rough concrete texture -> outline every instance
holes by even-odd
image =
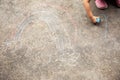
[[[110,6],[107,10],[100,10],[96,8],[93,1],[91,1],[91,5],[92,9],[97,16],[101,16],[103,22],[99,25],[93,25],[87,17],[84,9],[82,0],[0,0],[0,80],[120,80],[120,14],[120,9],[114,6]]]

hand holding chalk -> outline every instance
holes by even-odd
[[[101,18],[97,16],[93,16],[91,19],[94,24],[99,24],[101,22]]]

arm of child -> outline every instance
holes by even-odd
[[[99,18],[95,16],[94,16],[90,7],[90,3],[89,5],[90,0],[85,0],[83,1],[85,9],[89,18],[90,18],[93,23],[96,23],[96,18]]]

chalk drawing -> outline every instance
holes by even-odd
[[[104,37],[107,38],[108,30],[108,16],[107,16],[104,14],[100,14],[101,18],[102,17],[104,18],[101,20],[105,21],[105,26],[104,24],[105,30],[104,36],[105,35]]]
[[[72,18],[70,14],[68,13],[70,12],[68,12],[62,8],[58,6],[57,5],[57,9],[55,5],[54,6],[49,8],[50,9],[43,9],[45,10],[38,9],[34,11],[33,11],[29,14],[31,15],[27,17],[22,21],[21,22],[16,28],[17,28],[14,36],[12,41],[5,42],[7,43],[7,45],[11,43],[11,42],[18,41],[20,40],[23,33],[26,28],[26,26],[27,28],[32,21],[34,23],[36,19],[38,21],[42,21],[47,24],[47,26],[49,29],[51,34],[48,34],[52,36],[50,37],[53,38],[53,42],[55,43],[56,47],[56,49],[59,51],[57,52],[64,53],[63,56],[65,55],[64,51],[67,47],[68,48],[73,51],[74,54],[75,52],[73,48],[72,41],[71,43],[70,34],[69,36],[68,32],[65,27],[66,25],[60,23],[62,23],[62,19],[60,19],[59,15],[56,10],[59,10],[66,13],[65,15],[68,17],[66,17],[68,22],[71,22],[66,24],[70,24],[73,25],[73,26],[75,30],[75,37],[77,34],[76,35],[77,30],[77,26],[75,22]],[[69,61],[70,59],[72,63],[68,63],[73,65],[75,62],[76,59],[77,61],[78,56],[75,56],[76,58],[75,57],[73,61],[70,56]],[[48,61],[43,65],[45,65],[49,64],[52,60],[51,58],[53,57],[49,56],[48,57]],[[33,50],[31,49],[33,48],[29,47],[30,50]],[[44,6],[44,3],[43,5],[41,4],[39,5]],[[50,3],[49,6],[51,6]],[[54,36],[51,35],[54,34]],[[65,61],[67,61],[66,58]],[[45,6],[47,5],[46,3]],[[58,32],[59,30],[59,34]],[[45,46],[44,47],[45,49]]]
[[[33,21],[34,23],[34,20],[39,18],[40,19],[44,21],[46,24],[47,22],[48,28],[49,26],[50,31],[55,33],[56,29],[58,26],[58,25],[54,24],[57,22],[57,24],[58,24],[63,21],[58,21],[56,20],[59,20],[57,16],[55,15],[58,15],[54,13],[56,12],[51,13],[49,12],[53,12],[51,11],[47,10],[49,11],[35,11],[37,12],[33,11],[33,13],[18,25],[17,28],[16,33],[13,39],[13,42],[15,40],[19,40],[21,35],[22,35],[23,32],[26,27],[27,26]],[[54,8],[61,11],[65,12],[68,17],[68,21],[72,22],[71,23],[75,28],[75,37],[77,34],[76,35],[77,31],[77,26],[75,22],[70,15],[68,11],[67,13],[67,10],[64,8],[60,6],[54,5],[48,3],[46,4],[40,4],[40,6],[42,6],[46,7],[51,6],[51,8]],[[56,45],[58,46],[59,44],[59,49],[62,49],[63,51],[64,47],[64,42],[62,41],[67,40],[65,41],[69,43],[69,45],[67,46],[71,47],[72,46],[70,36],[67,32],[65,28],[64,27],[63,30],[63,31],[67,37],[68,38],[64,38],[64,40],[60,40],[60,38],[55,39],[57,40]],[[45,18],[45,16],[43,17],[39,15],[43,13],[44,14],[51,15],[51,17],[49,16]],[[60,26],[59,27],[63,26],[63,27],[65,26],[63,25]],[[53,21],[55,20],[57,21],[56,22]],[[49,13],[50,13],[51,14],[46,14]],[[62,36],[61,39],[63,39]]]
[[[27,18],[19,25],[18,24],[18,28],[17,26],[18,30],[14,38],[14,40],[18,40],[21,35],[23,32],[25,28],[28,24],[32,22],[32,21],[35,17],[33,16],[34,15],[30,16]]]

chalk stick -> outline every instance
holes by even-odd
[[[101,19],[100,18],[96,18],[96,23],[100,23],[101,21]]]

